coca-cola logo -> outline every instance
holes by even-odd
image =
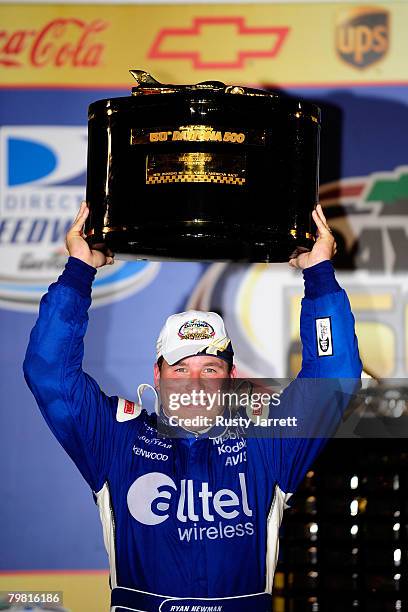
[[[41,29],[19,29],[11,31],[0,30],[0,65],[10,68],[22,66],[26,64],[36,68],[47,66],[61,67],[65,66],[82,67],[94,67],[100,65],[105,45],[96,37],[110,25],[100,19],[87,22],[76,18],[59,18],[48,22]]]

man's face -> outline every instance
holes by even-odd
[[[154,378],[155,386],[160,388],[160,393],[163,410],[168,417],[177,417],[179,424],[185,428],[194,431],[199,431],[205,429],[211,424],[211,420],[216,416],[223,413],[225,406],[216,400],[217,393],[227,390],[229,380],[236,376],[235,366],[230,370],[226,361],[215,356],[198,355],[185,358],[173,365],[169,365],[164,359],[160,370],[156,363],[154,369]],[[208,418],[207,424],[197,425],[189,427],[185,425],[185,420],[196,416]]]

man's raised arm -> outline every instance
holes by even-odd
[[[297,377],[351,379],[361,379],[362,368],[354,326],[355,322],[347,295],[337,282],[331,260],[337,249],[335,241],[319,204],[312,214],[318,229],[318,237],[311,252],[303,253],[288,263],[292,266],[302,269],[305,286],[305,294],[302,302],[300,327],[302,346],[302,368]]]
[[[336,251],[335,241],[319,204],[313,214],[318,230],[318,238],[311,252],[303,253],[290,260],[290,266],[304,270],[305,294],[301,306],[300,330],[302,345],[302,367],[297,378],[281,393],[281,403],[277,408],[271,407],[270,416],[295,417],[298,421],[295,429],[286,428],[271,437],[272,462],[280,489],[287,495],[286,499],[294,492],[327,440],[334,434],[354,393],[359,390],[362,368],[354,326],[355,321],[346,292],[340,286],[335,278],[334,268],[330,260]]]
[[[58,281],[50,286],[48,292],[41,300],[39,317],[32,331],[24,363],[24,375],[44,417],[55,436],[74,461],[93,490],[97,492],[102,487],[109,469],[115,441],[113,426],[118,402],[117,398],[105,396],[95,381],[81,369],[84,350],[83,339],[88,325],[88,309],[91,303],[91,287],[97,268],[113,260],[100,253],[91,251],[82,236],[82,228],[89,209],[83,204],[73,225],[67,235],[67,247],[71,255],[63,272]]]

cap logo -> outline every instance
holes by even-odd
[[[192,319],[184,323],[180,328],[178,332],[179,338],[183,340],[204,340],[213,338],[215,336],[215,332],[212,326],[207,322],[203,320],[196,319]]]

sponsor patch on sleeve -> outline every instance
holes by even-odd
[[[324,356],[329,356],[333,355],[332,331],[331,328],[331,317],[327,317],[323,318],[315,318],[316,327],[316,331],[317,351],[319,357]]]
[[[140,415],[141,411],[141,407],[140,405],[125,399],[119,397],[118,402],[116,417],[117,422],[124,422],[135,418]]]

